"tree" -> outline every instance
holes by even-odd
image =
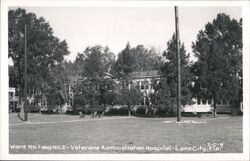
[[[66,71],[65,67],[66,63],[66,62],[59,64],[58,64],[50,68],[50,76],[48,81],[46,84],[47,87],[44,86],[46,85],[43,85],[43,94],[45,94],[47,99],[48,104],[54,106],[59,106],[62,111],[62,105],[66,102],[68,95],[67,91],[66,90],[66,83],[68,79],[66,75]],[[42,83],[44,84],[46,83]]]
[[[85,62],[86,56],[84,54],[78,53],[76,58],[74,62],[73,64],[72,62],[72,69],[73,67],[72,71],[73,69],[72,73],[74,73],[74,75],[79,75],[80,77],[83,73],[83,70]]]
[[[135,105],[138,105],[143,97],[142,93],[140,92],[139,87],[134,85],[131,82],[129,86],[126,82],[127,81],[122,81],[118,86],[116,89],[115,93],[116,95],[116,103],[120,104],[127,105],[128,109],[128,116],[131,116],[131,111]]]
[[[129,43],[128,42],[124,50],[120,51],[122,52],[118,54],[118,58],[113,67],[113,71],[112,71],[114,74],[118,79],[122,79],[130,73],[134,71],[135,63],[135,57],[134,59],[133,55],[131,51],[131,48]]]
[[[142,45],[138,45],[137,47],[131,49],[131,51],[135,60],[135,66],[134,70],[137,71],[144,71],[155,70],[159,70],[161,65],[163,65],[162,57],[160,55],[156,50],[155,48],[148,49],[146,48]]]
[[[172,96],[171,95],[171,87],[167,83],[164,78],[159,79],[161,80],[154,80],[152,84],[152,86],[154,90],[155,91],[151,93],[150,96],[149,95],[152,104],[151,107],[151,109],[153,105],[154,106],[158,108],[157,109],[161,111],[165,111],[168,114],[174,114],[175,110],[176,102],[176,98]]]
[[[203,99],[212,99],[214,103],[213,102],[214,112],[214,118],[216,115],[216,103],[222,100],[232,101],[236,107],[242,100],[242,34],[242,20],[238,21],[234,19],[230,19],[229,15],[222,13],[217,15],[216,20],[215,18],[211,24],[210,22],[205,25],[205,30],[199,31],[196,42],[192,44],[193,51],[198,59],[194,64],[192,68],[192,73],[196,76],[193,92],[198,95]]]
[[[88,103],[92,105],[92,107],[112,103],[112,100],[110,100],[111,95],[110,97],[111,92],[109,91],[111,87],[113,79],[109,79],[113,76],[111,74],[110,76],[111,67],[115,60],[114,58],[114,54],[110,52],[108,47],[104,47],[98,45],[91,47],[87,47],[85,51],[81,54],[78,55],[79,58],[85,58],[83,59],[78,59],[82,61],[83,61],[82,77],[82,81],[79,85],[76,90],[76,93],[78,93],[85,96],[86,99]]]
[[[136,47],[131,48],[129,43],[127,43],[126,47],[118,54],[118,58],[114,65],[113,70],[113,72],[116,77],[120,79],[124,77],[127,77],[129,73],[136,71],[138,71],[159,70],[160,67],[163,63],[162,59],[155,49],[154,48],[148,49],[143,46],[144,45],[139,45]]]
[[[69,54],[67,44],[65,40],[61,41],[53,35],[53,31],[48,22],[47,23],[43,17],[37,18],[34,13],[28,13],[23,9],[19,8],[15,10],[10,10],[8,14],[9,18],[8,42],[9,46],[9,52],[8,57],[12,59],[14,68],[17,72],[17,76],[16,83],[22,93],[24,86],[24,81],[23,77],[24,73],[24,26],[27,25],[27,61],[28,69],[27,67],[28,79],[27,77],[28,87],[36,86],[37,88],[44,89],[50,86],[50,82],[51,78],[50,72],[53,67],[62,62],[65,55]]]
[[[165,64],[161,67],[161,71],[162,77],[158,85],[158,87],[156,87],[156,92],[158,93],[159,99],[159,103],[163,105],[167,108],[173,110],[171,111],[175,111],[177,106],[176,104],[177,88],[177,64],[176,43],[176,38],[175,34],[173,34],[172,39],[168,41],[167,45],[167,49],[163,54],[163,55],[166,60]],[[191,87],[192,79],[192,75],[190,71],[190,69],[189,54],[187,54],[183,43],[180,47],[181,67],[181,103],[182,105],[186,105],[192,103],[192,97],[190,89]]]
[[[84,107],[87,103],[87,101],[85,95],[82,93],[78,93],[74,95],[74,101],[73,99],[74,103],[74,112],[77,112],[79,110],[84,111]]]
[[[114,74],[118,79],[121,83],[121,89],[119,92],[118,97],[118,101],[120,104],[124,104],[128,105],[129,116],[131,113],[131,106],[134,105],[139,104],[142,98],[143,98],[143,94],[139,89],[139,87],[132,86],[132,85],[129,74],[135,71],[139,71],[158,70],[163,63],[162,58],[156,51],[154,48],[148,49],[143,46],[144,45],[139,45],[136,47],[131,48],[129,43],[127,43],[126,47],[118,54],[118,58],[113,67],[113,72]],[[149,96],[146,96],[146,99],[149,100]],[[128,88],[128,87],[130,83],[131,88]],[[151,107],[147,107],[147,109],[149,108]]]

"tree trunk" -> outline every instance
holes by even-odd
[[[21,70],[19,62],[21,61],[18,61],[18,66],[17,64],[18,70],[18,74],[19,72],[18,77],[19,91],[19,104],[21,107],[22,97],[22,88],[23,90],[22,85],[22,77],[20,73],[21,73]]]
[[[20,109],[19,114],[24,114],[24,110],[23,97],[23,89],[21,79],[19,76],[19,86],[20,84],[19,88],[20,92],[19,90],[19,101],[18,105],[19,103],[19,109],[20,107],[19,111]]]
[[[149,107],[147,105],[145,111],[145,116],[147,116],[149,112]]]
[[[217,100],[215,98],[213,99],[214,101],[213,107],[214,105],[213,114],[214,119],[217,115],[217,113],[216,104]]]
[[[94,117],[94,109],[93,111],[94,106],[95,92],[95,86],[93,89],[93,93],[91,103],[92,101],[91,112],[91,116]]]
[[[128,107],[128,116],[131,116],[131,109],[129,104]]]

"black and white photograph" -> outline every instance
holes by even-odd
[[[1,159],[16,159],[29,160],[46,159],[121,160],[240,160],[249,161],[249,20],[249,1],[221,1],[217,3],[209,1],[97,1],[61,1],[57,0],[47,1],[11,1],[3,0],[1,6]]]

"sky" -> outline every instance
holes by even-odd
[[[167,49],[167,42],[171,39],[172,35],[175,31],[174,7],[22,7],[28,12],[33,12],[39,17],[44,17],[53,29],[55,35],[61,40],[65,39],[67,41],[70,53],[66,58],[68,60],[74,61],[78,52],[82,53],[87,46],[93,46],[98,44],[104,46],[109,46],[110,50],[116,55],[125,48],[128,41],[132,47],[134,47],[141,44],[149,48],[154,47],[159,53]],[[217,14],[223,12],[227,14],[232,18],[239,20],[242,16],[241,7],[188,7],[179,7],[179,26],[181,43],[182,41],[186,48],[187,52],[192,54],[191,44],[195,41],[199,30],[204,29],[205,24],[215,19]]]

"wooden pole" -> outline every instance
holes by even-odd
[[[24,121],[27,121],[28,120],[27,107],[27,28],[25,23],[25,54],[24,52],[25,56],[24,54],[25,63],[24,78]]]
[[[177,61],[177,73],[178,77],[177,94],[177,122],[180,122],[181,120],[181,81],[180,64],[180,48],[179,31],[179,23],[178,8],[179,7],[175,6],[175,19],[176,35],[176,45]]]

